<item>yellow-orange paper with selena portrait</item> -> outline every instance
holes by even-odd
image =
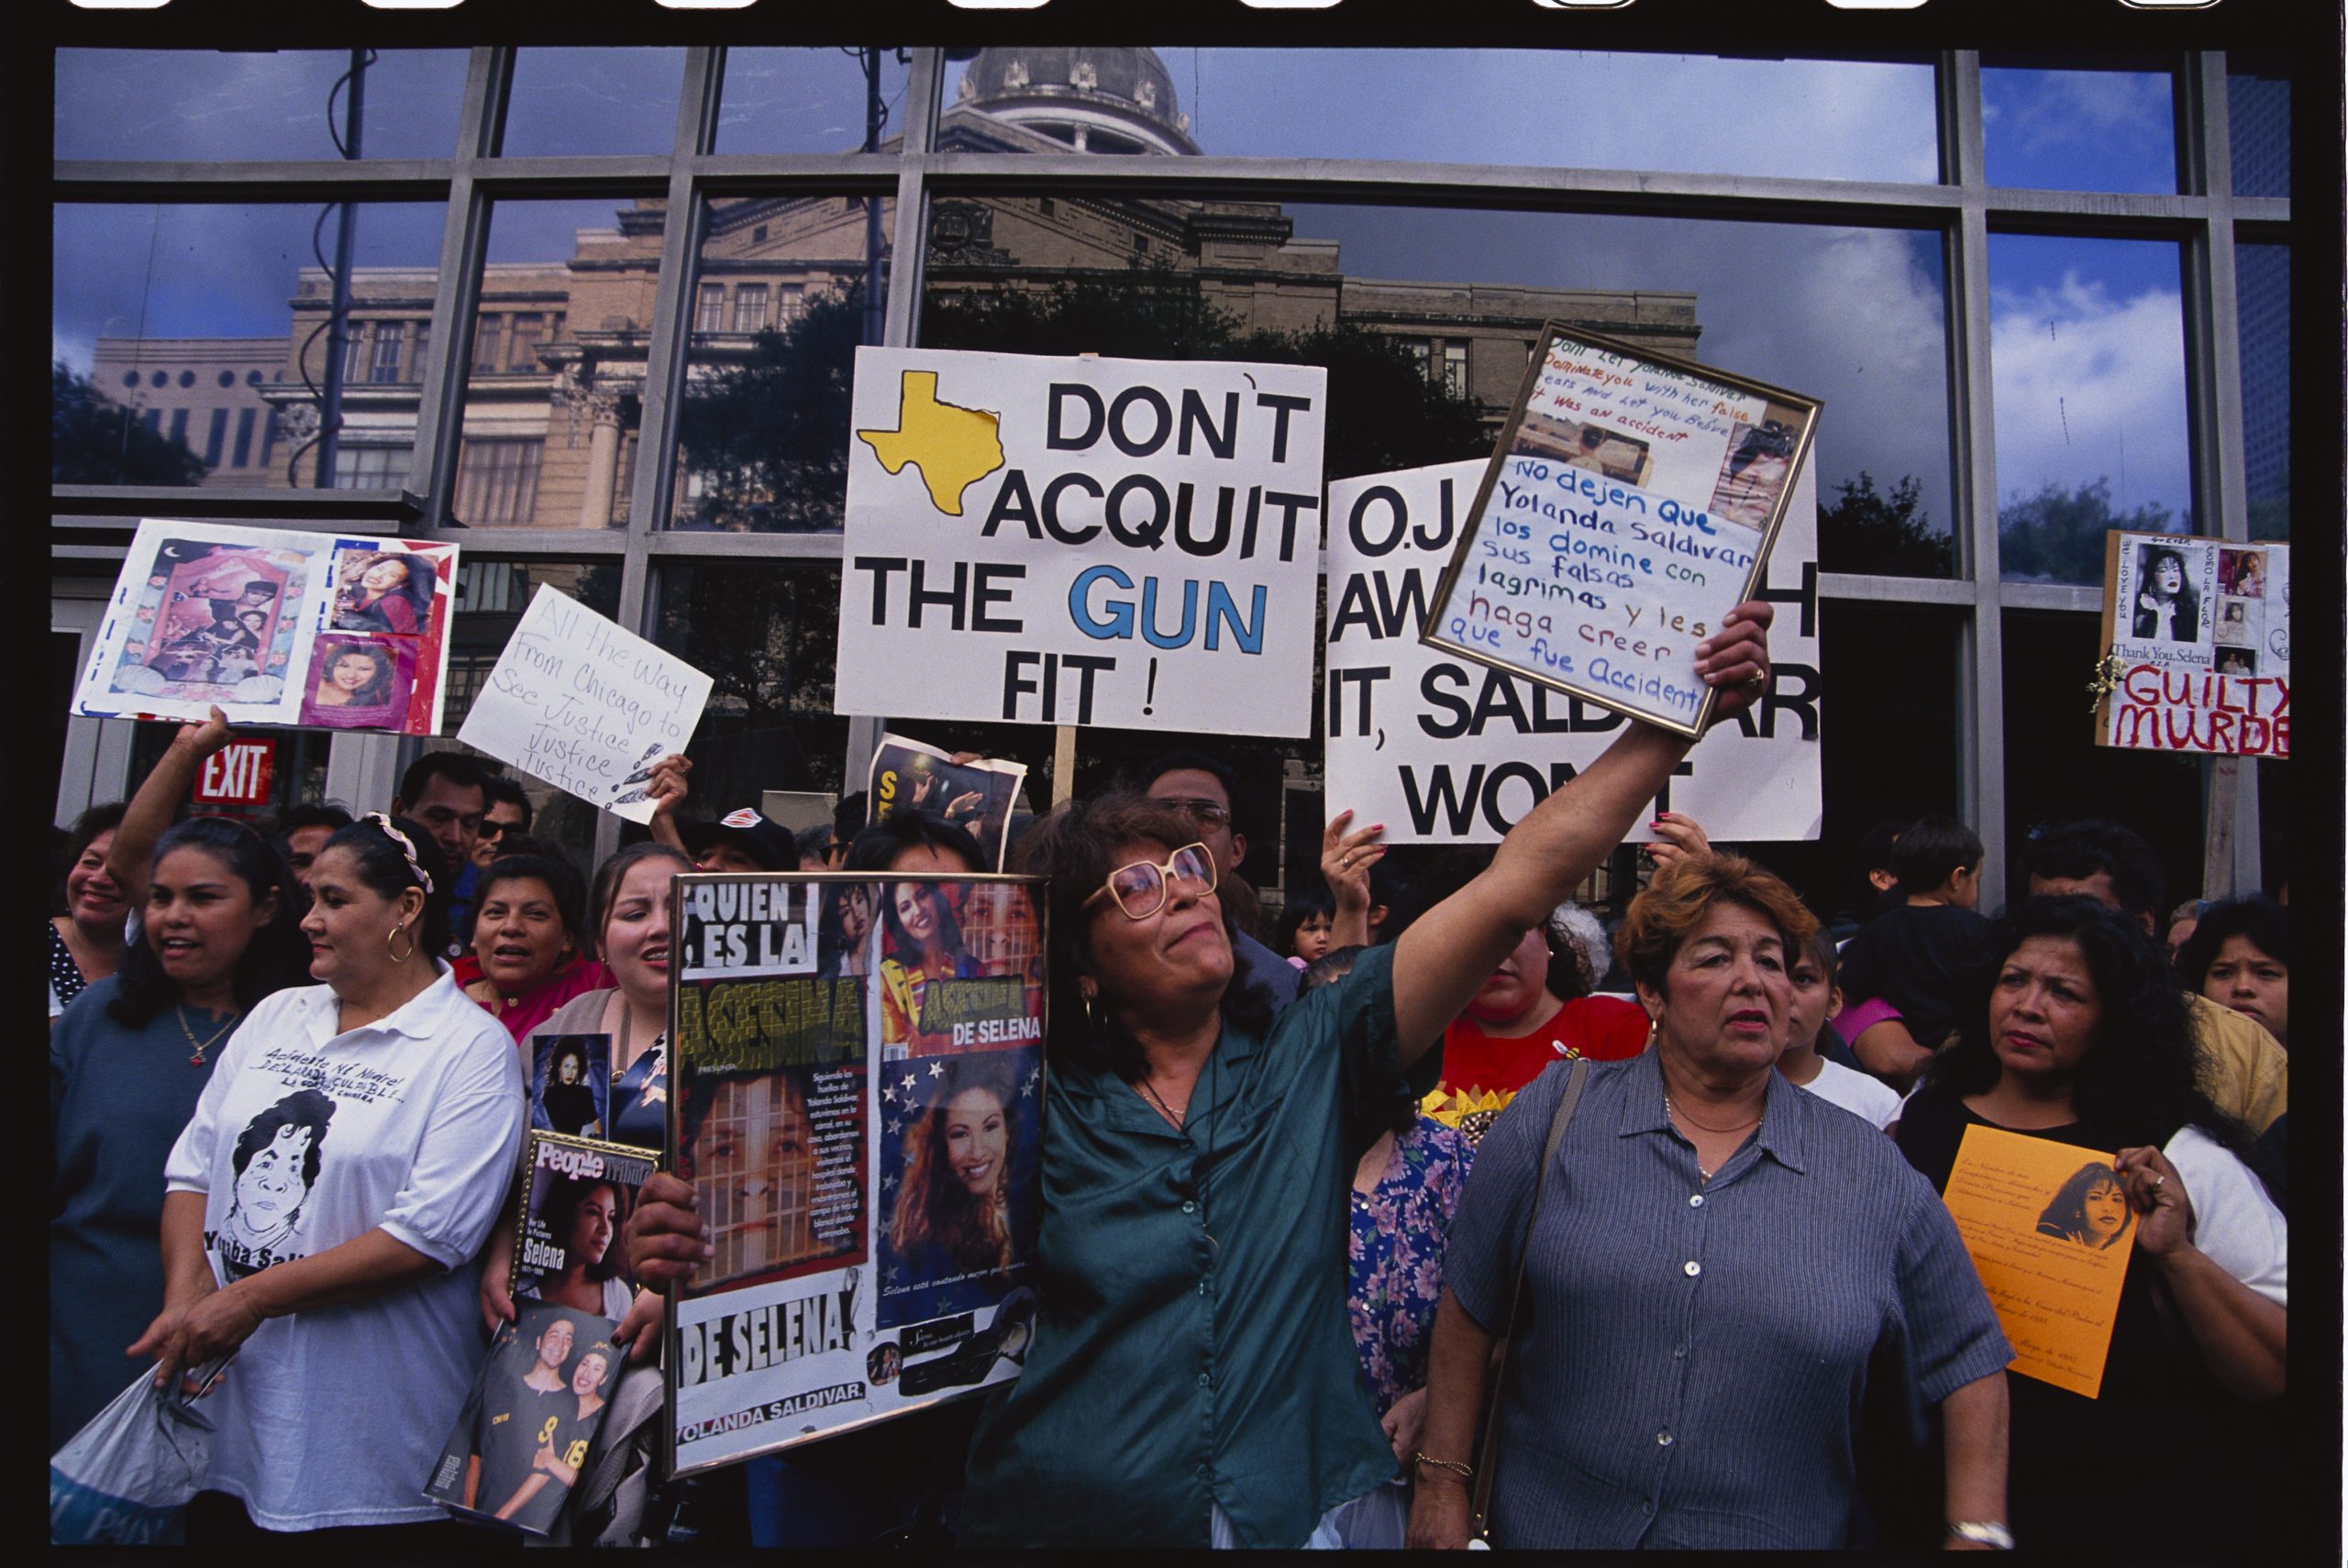
[[[1944,1196],[2016,1356],[2008,1368],[2093,1399],[2099,1393],[2124,1275],[2135,1238],[2136,1222],[2109,1154],[1977,1125],[1967,1128]]]

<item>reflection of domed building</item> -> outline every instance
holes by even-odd
[[[1195,154],[1200,150],[1189,135],[1189,116],[1178,109],[1171,79],[1156,51],[1147,48],[1030,47],[984,50],[969,63],[957,91],[955,107],[973,109],[996,120],[1031,129],[1079,151],[1106,154]]]
[[[1244,330],[1293,332],[1344,320],[1402,340],[1430,377],[1478,401],[1493,425],[1515,393],[1540,323],[1553,317],[1692,355],[1697,335],[1692,294],[1365,279],[1344,274],[1336,240],[1301,237],[1279,203],[1185,198],[1139,185],[1032,195],[937,194],[930,201],[922,284],[932,301],[1088,282],[1117,287],[1143,268],[1175,273]],[[568,258],[487,266],[468,347],[471,360],[453,512],[466,525],[601,528],[626,522],[666,217],[664,202],[648,197],[575,234]],[[688,377],[721,377],[755,358],[761,331],[789,328],[817,303],[886,273],[895,225],[891,201],[874,223],[866,197],[800,191],[714,200],[706,212],[689,293]],[[981,50],[965,64],[937,125],[939,150],[1040,156],[1200,156],[1168,66],[1150,48],[1036,46]],[[104,339],[97,358],[118,382],[131,366],[171,365],[180,382],[145,395],[150,424],[222,450],[209,483],[288,483],[288,447],[316,423],[313,386],[324,380],[327,277],[307,268],[291,301],[288,337],[228,343],[252,364],[226,392],[206,392],[216,376],[179,370],[223,345]],[[393,488],[406,482],[436,280],[429,273],[362,268],[354,274],[338,476],[343,485]],[[715,476],[699,472],[685,452],[671,507],[680,525],[723,526],[702,503]],[[836,526],[833,504],[818,498],[799,521],[759,520],[748,526]],[[307,454],[291,458],[292,483],[313,483]]]

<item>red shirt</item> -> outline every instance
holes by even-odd
[[[515,999],[502,1009],[489,1009],[514,1036],[517,1044],[527,1046],[532,1032],[564,1004],[585,992],[614,987],[616,979],[602,962],[573,960],[538,988]],[[451,967],[461,988],[482,978],[478,960],[469,954],[452,962]]]
[[[1651,1024],[1644,1010],[1633,1003],[1608,997],[1594,996],[1569,1000],[1545,1022],[1526,1034],[1511,1037],[1490,1035],[1464,1014],[1445,1030],[1441,1088],[1445,1093],[1479,1096],[1491,1090],[1507,1099],[1528,1084],[1553,1061],[1584,1058],[1613,1062],[1637,1056],[1645,1048]]]

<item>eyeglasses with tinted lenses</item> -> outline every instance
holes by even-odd
[[[1229,822],[1231,814],[1228,808],[1215,801],[1199,798],[1155,798],[1153,803],[1183,814],[1199,826],[1211,830],[1224,825]]]
[[[1158,912],[1167,901],[1169,880],[1180,880],[1197,897],[1214,891],[1216,885],[1215,867],[1204,845],[1194,843],[1177,849],[1164,865],[1144,861],[1135,862],[1112,871],[1105,883],[1084,900],[1087,908],[1104,896],[1112,898],[1128,920],[1145,920]]]

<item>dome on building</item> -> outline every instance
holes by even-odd
[[[969,61],[958,92],[958,105],[1054,138],[1076,150],[1107,154],[1196,155],[1200,150],[1189,135],[1189,116],[1180,110],[1170,75],[1154,49],[1122,47],[1030,46],[984,49]]]

